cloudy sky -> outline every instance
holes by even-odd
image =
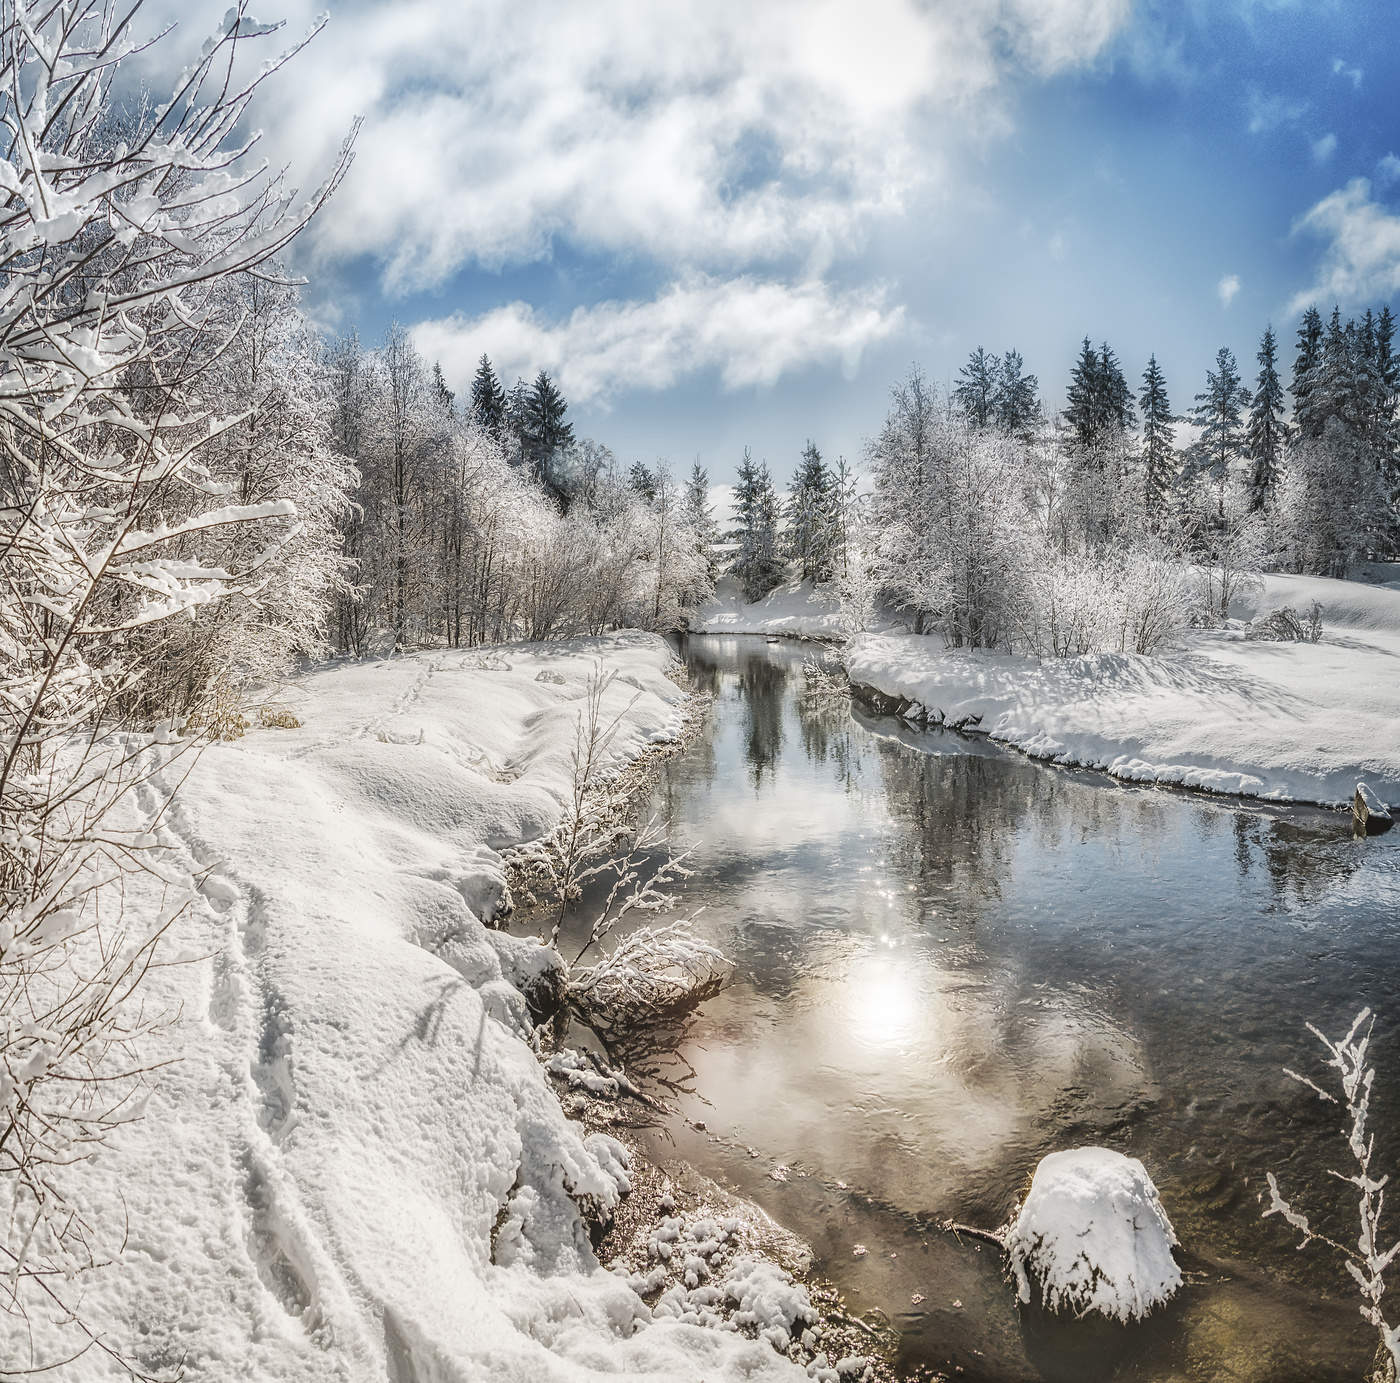
[[[915,360],[944,382],[974,346],[1018,347],[1056,405],[1080,337],[1108,338],[1136,382],[1150,350],[1164,363],[1174,406],[1184,409],[1222,343],[1249,362],[1267,320],[1290,342],[1300,305],[1382,303],[1400,290],[1400,6],[1334,0],[651,0],[332,0],[327,28],[268,89],[259,112],[270,156],[311,184],[356,116],[364,117],[355,164],[340,193],[297,252],[318,321],[375,341],[396,317],[462,389],[484,349],[508,379],[548,368],[568,395],[577,431],[608,443],[623,459],[702,459],[722,482],[747,442],[785,478],[807,437],[854,458],[880,422],[889,385]],[[218,21],[223,0],[199,23],[200,0],[155,0],[147,18],[178,17],[181,30],[159,48],[168,63]],[[290,33],[305,29],[321,5],[283,0]]]

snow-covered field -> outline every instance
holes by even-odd
[[[689,628],[695,633],[760,634],[799,638],[838,640],[846,636],[841,624],[838,602],[829,591],[815,589],[807,582],[789,582],[779,586],[760,601],[750,603],[744,600],[742,589],[735,578],[725,576],[718,579],[715,596],[698,611]]]
[[[459,1380],[807,1378],[764,1340],[652,1314],[626,1281],[596,1265],[579,1202],[609,1208],[627,1174],[617,1145],[569,1121],[526,1038],[522,999],[508,979],[536,946],[482,927],[503,891],[500,849],[549,831],[561,811],[580,697],[597,659],[617,671],[606,710],[625,713],[613,750],[619,761],[676,732],[684,693],[664,675],[672,656],[660,638],[634,632],[600,640],[421,655],[325,668],[296,681],[287,698],[301,729],[259,729],[203,752],[167,819],[163,868],[187,881],[204,876],[200,898],[176,927],[165,954],[188,962],[153,972],[146,997],[174,1018],[146,1055],[175,1062],[160,1074],[144,1118],[77,1174],[78,1190],[119,1237],[123,1212],[130,1231],[125,1256],[82,1280],[85,1319],[150,1373],[183,1365],[190,1380],[328,1380],[454,1383]],[[126,1376],[94,1348],[62,1373],[75,1380]],[[7,1316],[0,1360],[19,1367],[27,1355],[19,1322]]]
[[[940,638],[887,633],[862,635],[850,648],[846,662],[852,682],[913,700],[953,721],[977,715],[981,730],[1034,756],[1070,765],[1098,768],[1124,780],[1165,783],[1270,799],[1338,804],[1350,800],[1359,777],[1368,781],[1384,801],[1400,803],[1400,590],[1322,578],[1271,574],[1230,612],[1243,620],[1288,604],[1304,615],[1313,599],[1323,606],[1324,636],[1319,644],[1245,641],[1241,629],[1189,633],[1176,649],[1150,656],[1105,654],[1040,662],[1028,658],[945,649]]]

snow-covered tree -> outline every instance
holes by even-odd
[[[704,558],[709,581],[712,585],[717,572],[717,563],[713,549],[720,535],[709,496],[710,486],[708,474],[697,455],[685,486],[684,503],[686,519],[695,536],[697,551]]]
[[[1143,374],[1139,403],[1142,413],[1145,499],[1154,518],[1162,516],[1176,475],[1176,458],[1174,446],[1174,418],[1171,412],[1165,378],[1153,353]]]
[[[754,463],[746,446],[738,472],[733,501],[735,526],[730,535],[738,547],[729,570],[741,583],[748,601],[758,600],[775,588],[783,578],[784,566],[780,550],[779,503],[767,465]]]
[[[506,396],[488,355],[483,352],[471,384],[469,407],[471,414],[480,425],[493,435],[502,435],[506,419]]]
[[[1133,397],[1114,352],[1105,341],[1096,352],[1086,335],[1082,343],[1081,353],[1072,371],[1065,412],[1065,420],[1077,445],[1086,450],[1095,446],[1109,429],[1123,431],[1132,426],[1135,416]]]
[[[1210,479],[1215,491],[1217,516],[1223,518],[1227,495],[1234,477],[1234,468],[1244,450],[1243,410],[1250,402],[1250,392],[1243,387],[1233,352],[1227,347],[1221,347],[1216,356],[1216,368],[1207,372],[1206,390],[1196,395],[1191,418],[1201,429],[1199,440],[1192,447],[1188,457],[1193,478]]]
[[[532,385],[525,403],[523,443],[525,460],[536,479],[548,485],[553,456],[571,445],[574,439],[572,425],[566,421],[567,404],[562,394],[546,371],[541,369]]]
[[[968,361],[962,368],[952,392],[952,402],[974,426],[985,427],[993,421],[995,414],[1000,370],[998,360],[979,345],[970,355]]]
[[[808,439],[790,488],[787,509],[787,551],[798,566],[800,579],[823,584],[830,579],[833,571],[834,522],[832,477],[815,443]]]
[[[1025,373],[1023,360],[1019,352],[1013,349],[1006,352],[999,365],[993,399],[993,422],[1005,434],[1028,440],[1044,420],[1039,397],[1039,383],[1036,375]]]
[[[662,468],[659,466],[655,471],[648,467],[642,461],[635,461],[628,472],[628,484],[633,493],[648,502],[655,499],[659,475]]]
[[[146,44],[130,30],[135,8],[78,0],[0,9],[0,126],[4,127],[6,200],[0,210],[0,597],[0,969],[0,1188],[7,1311],[22,1317],[32,1299],[77,1322],[72,1276],[104,1252],[103,1231],[66,1198],[59,1169],[86,1156],[133,1112],[140,1062],[131,1045],[150,1025],[138,992],[167,916],[147,918],[136,932],[110,887],[145,858],[147,819],[132,833],[113,814],[168,752],[169,725],[153,739],[132,710],[162,627],[236,598],[256,603],[281,557],[302,535],[293,501],[250,476],[248,503],[238,475],[216,474],[215,453],[237,456],[246,411],[220,412],[201,393],[211,360],[235,346],[244,321],[227,313],[229,282],[271,264],[331,193],[349,158],[344,152],[324,186],[303,203],[248,156],[258,137],[243,134],[255,93],[288,54],[249,74],[234,66],[236,50],[276,33],[236,3],[162,104],[117,106],[118,67]],[[296,405],[278,424],[267,412],[255,420],[295,448],[308,410]],[[26,1357],[21,1326],[6,1366],[44,1373],[58,1361]],[[90,1336],[89,1343],[127,1373],[115,1342]],[[112,906],[96,910],[99,887]]]
[[[1277,343],[1270,325],[1265,331],[1256,358],[1259,368],[1255,390],[1251,400],[1245,443],[1245,453],[1250,465],[1248,481],[1251,511],[1259,512],[1269,504],[1276,490],[1281,469],[1283,451],[1288,439],[1288,425],[1283,415],[1284,406],[1283,389],[1277,369]]]

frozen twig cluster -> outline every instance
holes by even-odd
[[[1300,1250],[1316,1239],[1338,1253],[1362,1296],[1361,1315],[1377,1329],[1392,1379],[1400,1365],[1400,1326],[1391,1326],[1381,1306],[1386,1289],[1385,1275],[1400,1252],[1400,1238],[1385,1247],[1381,1230],[1388,1176],[1373,1174],[1374,1136],[1368,1129],[1371,1096],[1375,1072],[1367,1061],[1375,1018],[1369,1009],[1362,1009],[1343,1038],[1333,1041],[1311,1024],[1306,1025],[1328,1053],[1326,1065],[1340,1091],[1338,1096],[1303,1074],[1286,1069],[1285,1073],[1326,1103],[1346,1110],[1343,1131],[1355,1169],[1349,1173],[1330,1170],[1329,1175],[1354,1188],[1359,1232],[1353,1247],[1314,1230],[1307,1216],[1282,1195],[1274,1173],[1267,1173],[1269,1200],[1264,1216],[1278,1215],[1301,1234]]]
[[[301,531],[293,502],[273,495],[253,499],[217,475],[208,456],[248,415],[203,407],[200,380],[242,331],[243,319],[226,315],[228,281],[251,273],[284,249],[331,193],[348,164],[345,149],[324,186],[302,201],[252,155],[258,137],[241,133],[255,91],[300,45],[245,73],[240,51],[278,32],[235,5],[164,104],[127,110],[113,96],[119,65],[146,46],[130,28],[139,6],[6,0],[0,4],[0,770],[0,1258],[5,1269],[2,1306],[21,1315],[41,1300],[81,1329],[65,1296],[73,1273],[98,1259],[104,1226],[90,1224],[64,1191],[64,1172],[138,1112],[141,1063],[134,1044],[152,1026],[137,993],[180,898],[132,934],[122,921],[122,879],[150,865],[163,793],[180,740],[168,725],[149,735],[132,712],[159,661],[144,657],[167,629],[236,596],[255,605],[279,558]],[[236,562],[209,555],[234,530],[248,535]],[[122,814],[144,787],[145,819],[133,829]]]
[[[637,820],[634,788],[610,778],[614,742],[632,701],[610,715],[605,704],[616,675],[596,667],[588,682],[578,716],[571,758],[570,793],[560,825],[551,836],[514,854],[515,873],[535,900],[548,901],[551,915],[550,945],[558,946],[571,907],[588,898],[589,921],[586,938],[571,948],[569,989],[572,1003],[596,1026],[616,1029],[671,1018],[719,989],[728,968],[724,956],[695,935],[691,918],[625,929],[609,950],[603,943],[633,915],[669,913],[678,903],[678,887],[691,872],[685,864],[690,852],[671,849],[664,824],[654,815]],[[580,964],[592,951],[597,957],[590,966]]]

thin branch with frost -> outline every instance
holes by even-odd
[[[1272,1172],[1266,1174],[1270,1200],[1263,1216],[1278,1215],[1301,1234],[1300,1250],[1316,1239],[1340,1255],[1362,1298],[1361,1315],[1377,1329],[1393,1373],[1400,1370],[1400,1326],[1391,1326],[1380,1306],[1386,1290],[1385,1274],[1400,1252],[1400,1239],[1383,1248],[1381,1226],[1389,1175],[1373,1176],[1374,1135],[1367,1129],[1375,1070],[1366,1063],[1375,1020],[1370,1008],[1364,1008],[1356,1017],[1346,1035],[1335,1042],[1310,1023],[1306,1025],[1328,1053],[1327,1067],[1336,1072],[1341,1092],[1340,1100],[1310,1079],[1285,1068],[1285,1073],[1328,1104],[1345,1105],[1349,1122],[1342,1130],[1356,1168],[1350,1175],[1329,1169],[1328,1175],[1355,1188],[1359,1230],[1355,1248],[1315,1231],[1306,1216],[1284,1197]]]

